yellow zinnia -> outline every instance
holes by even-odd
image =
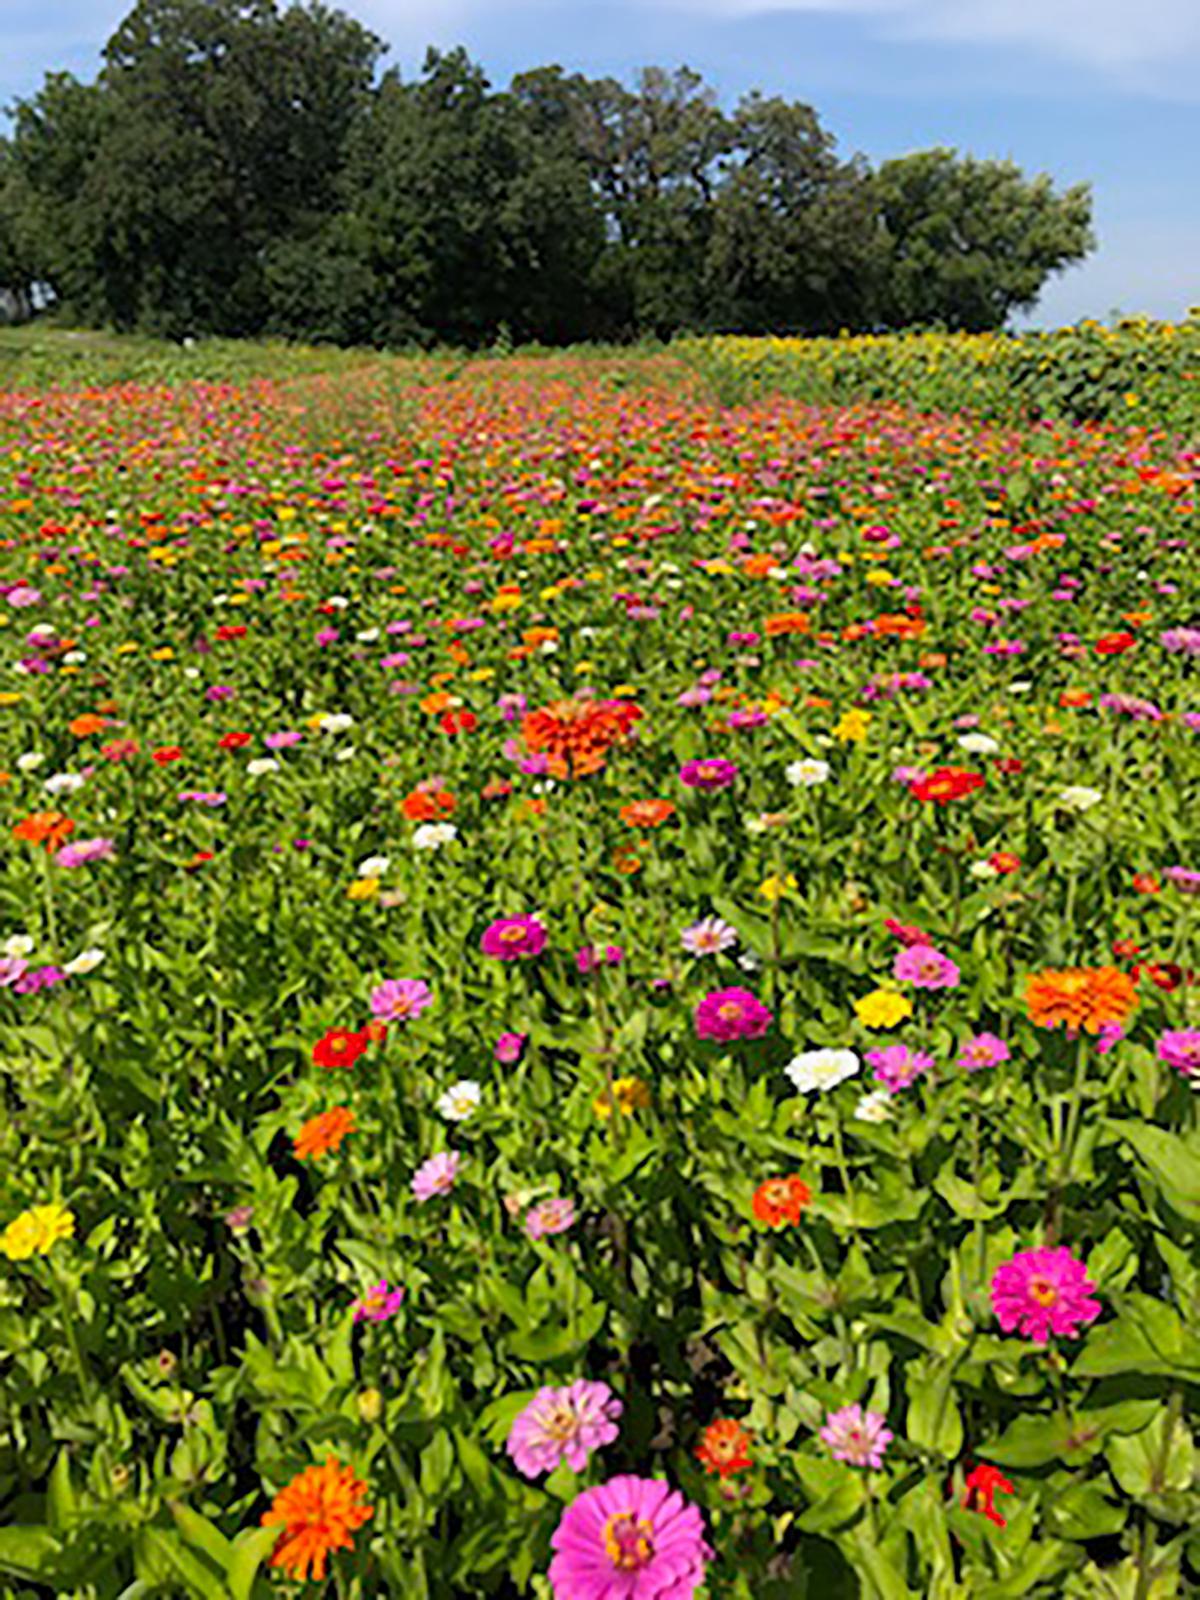
[[[913,1014],[913,1004],[907,997],[893,990],[877,989],[853,1002],[858,1020],[869,1028],[892,1028]]]
[[[635,1077],[620,1077],[613,1081],[611,1101],[607,1088],[593,1102],[593,1109],[596,1116],[604,1120],[611,1117],[614,1106],[625,1116],[631,1116],[636,1110],[648,1107],[651,1102],[650,1090],[645,1082]]]
[[[858,709],[853,709],[843,714],[832,730],[833,736],[841,742],[860,742],[865,739],[871,719],[871,713]]]
[[[35,1254],[47,1255],[57,1241],[74,1236],[75,1220],[73,1213],[60,1203],[53,1202],[32,1208],[22,1213],[7,1226],[0,1238],[0,1251],[11,1261],[27,1259]]]

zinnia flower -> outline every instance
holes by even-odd
[[[481,1101],[482,1092],[480,1084],[474,1080],[461,1080],[445,1091],[436,1102],[436,1110],[449,1121],[464,1121],[478,1108]]]
[[[1157,1056],[1167,1065],[1178,1071],[1186,1078],[1200,1084],[1200,1030],[1190,1029],[1165,1032],[1157,1042]]]
[[[312,1057],[314,1064],[321,1068],[332,1069],[352,1066],[368,1047],[369,1039],[365,1033],[337,1028],[329,1029],[313,1048]]]
[[[480,946],[483,954],[502,960],[513,960],[526,956],[537,956],[545,947],[547,940],[546,930],[536,916],[522,915],[516,917],[497,919],[484,931]]]
[[[424,1203],[435,1196],[447,1193],[452,1189],[457,1176],[461,1158],[458,1152],[442,1152],[429,1157],[415,1172],[411,1184],[412,1192],[419,1203]]]
[[[574,1224],[576,1217],[574,1201],[568,1197],[554,1196],[535,1203],[526,1213],[524,1224],[526,1235],[533,1240],[565,1232]]]
[[[853,1002],[858,1020],[865,1026],[872,1029],[891,1028],[912,1015],[913,1009],[912,1002],[906,997],[893,990],[877,989]]]
[[[996,1035],[984,1032],[964,1042],[956,1062],[969,1072],[996,1065],[1011,1058],[1011,1052],[1008,1046]]]
[[[663,1481],[622,1475],[579,1495],[565,1511],[551,1540],[555,1554],[548,1573],[555,1600],[689,1600],[704,1581],[706,1563],[714,1554],[705,1541],[702,1513]]]
[[[726,1042],[740,1038],[755,1039],[764,1035],[773,1021],[772,1013],[748,990],[736,987],[709,993],[695,1008],[694,1023],[698,1038]]]
[[[897,1044],[869,1051],[866,1058],[869,1064],[874,1068],[873,1078],[894,1094],[909,1086],[921,1075],[935,1065],[933,1056],[925,1052],[915,1051],[905,1044]]]
[[[74,1235],[75,1227],[75,1215],[60,1202],[51,1202],[25,1210],[9,1223],[0,1237],[0,1252],[11,1261],[25,1260],[35,1254],[48,1255],[55,1244]]]
[[[376,986],[370,996],[370,1008],[374,1016],[389,1021],[407,1021],[417,1016],[432,1003],[433,996],[429,987],[423,980],[401,979],[389,979]]]
[[[687,761],[679,770],[679,779],[685,786],[707,791],[728,787],[736,778],[739,770],[736,764],[720,758]]]
[[[692,955],[700,956],[720,953],[738,943],[738,934],[734,928],[716,916],[708,916],[683,930],[681,937],[684,948]]]
[[[295,1156],[301,1160],[319,1157],[329,1151],[337,1149],[349,1133],[356,1131],[353,1112],[347,1107],[335,1107],[308,1120],[303,1124],[293,1142]]]
[[[1073,1256],[1068,1248],[1059,1246],[1018,1252],[995,1271],[990,1287],[992,1306],[1004,1333],[1017,1332],[1039,1344],[1047,1343],[1051,1334],[1075,1337],[1081,1328],[1101,1315],[1101,1304],[1092,1297],[1096,1287],[1087,1276],[1084,1264]]]
[[[530,1479],[551,1471],[564,1459],[573,1472],[583,1472],[591,1453],[618,1438],[622,1404],[606,1383],[580,1380],[562,1388],[542,1387],[515,1419],[505,1446],[518,1471]]]
[[[789,1177],[768,1179],[759,1185],[753,1196],[752,1209],[755,1217],[773,1228],[798,1224],[803,1210],[812,1202],[811,1188],[800,1178],[794,1175]]]
[[[394,1315],[402,1306],[405,1291],[400,1287],[389,1290],[388,1280],[384,1279],[364,1292],[352,1305],[353,1319],[356,1323],[363,1320],[384,1321]]]
[[[897,981],[910,982],[917,988],[935,990],[957,987],[961,979],[960,970],[951,959],[927,944],[904,947],[895,957],[892,974]]]
[[[514,1065],[522,1058],[528,1035],[514,1032],[506,1032],[499,1035],[494,1048],[494,1058],[503,1065]]]
[[[365,1502],[366,1484],[355,1477],[352,1468],[343,1466],[331,1455],[322,1466],[313,1466],[300,1473],[275,1497],[271,1509],[262,1516],[262,1526],[282,1526],[283,1530],[269,1563],[286,1571],[293,1579],[302,1580],[310,1574],[317,1582],[325,1579],[327,1558],[332,1551],[353,1548],[351,1535],[373,1515],[373,1509]]]
[[[910,786],[910,791],[918,800],[944,806],[971,793],[984,785],[985,779],[980,775],[964,769],[941,767]]]
[[[705,1428],[695,1454],[707,1473],[716,1472],[722,1480],[735,1475],[751,1466],[750,1448],[753,1438],[736,1420],[727,1418],[714,1421]]]
[[[821,1429],[819,1437],[830,1448],[833,1458],[858,1467],[877,1469],[882,1466],[884,1453],[895,1435],[886,1427],[886,1417],[871,1411],[864,1411],[859,1404],[852,1404],[827,1414],[825,1426]]]
[[[1095,1035],[1106,1024],[1124,1021],[1137,1003],[1136,985],[1132,977],[1111,966],[1097,968],[1075,969],[1048,969],[1029,978],[1026,987],[1026,1001],[1030,1020],[1036,1025],[1052,1029],[1062,1024],[1069,1030],[1083,1029]]]
[[[651,1103],[651,1094],[648,1084],[635,1076],[622,1076],[612,1082],[611,1097],[607,1086],[593,1102],[593,1113],[604,1121],[610,1119],[615,1108],[622,1116],[630,1117],[638,1110],[648,1108]]]
[[[859,1072],[862,1064],[855,1052],[847,1049],[817,1049],[797,1054],[784,1070],[799,1092],[826,1091]]]
[[[578,777],[598,771],[605,765],[606,754],[612,746],[626,742],[632,737],[633,726],[643,715],[641,708],[630,702],[619,700],[593,701],[581,698],[558,701],[524,716],[520,725],[524,742],[529,752],[545,754],[549,760],[551,773],[557,777],[572,775]]]

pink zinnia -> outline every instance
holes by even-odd
[[[555,1600],[689,1600],[704,1582],[706,1562],[714,1556],[705,1539],[702,1512],[663,1481],[624,1474],[579,1495],[565,1511],[551,1540],[555,1554],[548,1573]]]
[[[846,1462],[853,1466],[877,1469],[882,1466],[884,1452],[895,1435],[885,1426],[886,1420],[883,1415],[862,1409],[859,1404],[852,1404],[827,1414],[825,1426],[821,1429],[819,1437],[830,1449],[834,1459]]]
[[[624,958],[624,950],[620,946],[608,945],[606,946],[585,946],[577,952],[576,963],[580,973],[587,974],[601,966],[618,966]]]
[[[733,783],[739,770],[736,764],[721,758],[688,761],[679,769],[679,779],[685,786],[702,790],[713,790],[726,787]]]
[[[512,1065],[519,1061],[524,1051],[528,1036],[522,1033],[506,1032],[499,1035],[494,1048],[495,1059],[503,1065]]]
[[[550,1197],[531,1206],[526,1214],[524,1225],[528,1237],[535,1240],[545,1236],[554,1235],[567,1231],[574,1224],[576,1217],[574,1202],[570,1197]]]
[[[996,1035],[984,1032],[964,1042],[957,1063],[968,1071],[973,1071],[997,1065],[1009,1059],[1011,1055],[1009,1047]]]
[[[405,1022],[417,1016],[432,1003],[432,992],[423,980],[401,979],[390,979],[384,981],[373,990],[370,997],[370,1010],[375,1017],[388,1021]]]
[[[436,1196],[447,1193],[453,1188],[461,1158],[458,1152],[442,1152],[427,1159],[415,1172],[412,1181],[412,1191],[418,1202],[423,1203]]]
[[[113,840],[106,838],[94,838],[70,843],[62,847],[53,858],[58,866],[70,869],[109,857],[114,853],[115,845]]]
[[[1092,1297],[1096,1287],[1087,1276],[1084,1264],[1073,1256],[1068,1248],[1062,1246],[1018,1252],[996,1270],[991,1283],[992,1307],[1005,1334],[1015,1331],[1039,1344],[1046,1344],[1052,1334],[1075,1337],[1082,1326],[1095,1320],[1101,1313],[1101,1304]]]
[[[546,930],[535,916],[521,915],[516,917],[497,919],[484,931],[480,947],[483,954],[503,960],[513,960],[526,956],[537,956],[545,947],[547,940]]]
[[[891,1093],[895,1094],[906,1088],[934,1065],[934,1058],[928,1053],[912,1050],[902,1043],[867,1051],[866,1061],[874,1068],[873,1077]]]
[[[961,980],[960,970],[951,959],[928,944],[908,946],[896,955],[893,970],[894,977],[899,981],[910,982],[919,988],[936,990],[956,987]]]
[[[1200,1080],[1200,1030],[1191,1029],[1165,1032],[1157,1042],[1157,1056],[1167,1065],[1180,1072],[1186,1078]]]
[[[905,948],[927,946],[931,944],[929,937],[918,928],[911,925],[905,925],[890,917],[884,924],[885,930],[899,941]]]
[[[694,1011],[694,1022],[698,1038],[726,1042],[740,1038],[758,1038],[764,1035],[773,1021],[772,1013],[748,990],[736,987],[709,993],[699,1002]]]
[[[28,972],[29,964],[25,959],[17,956],[0,956],[0,987],[14,986]]]
[[[352,1305],[354,1323],[364,1320],[383,1321],[394,1315],[401,1307],[404,1297],[404,1288],[389,1289],[388,1281],[384,1279],[364,1292]]]
[[[606,1383],[579,1380],[566,1387],[542,1387],[514,1421],[505,1446],[518,1471],[530,1479],[554,1469],[563,1458],[574,1473],[583,1471],[592,1452],[617,1439],[622,1404]]]

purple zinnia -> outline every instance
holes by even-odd
[[[714,1554],[705,1540],[702,1512],[664,1481],[621,1475],[580,1494],[565,1510],[551,1541],[555,1553],[548,1571],[555,1600],[689,1600],[704,1581],[705,1566]]]
[[[562,1388],[542,1387],[514,1421],[505,1446],[518,1471],[530,1479],[550,1471],[564,1459],[573,1472],[583,1472],[591,1453],[618,1438],[622,1404],[606,1383],[580,1380]]]
[[[436,1196],[447,1193],[451,1190],[456,1179],[461,1158],[458,1152],[442,1152],[427,1159],[414,1173],[411,1185],[412,1191],[418,1202],[423,1203]]]
[[[486,929],[482,937],[480,947],[483,954],[503,960],[514,960],[524,956],[537,956],[545,947],[547,940],[546,930],[537,918],[530,914],[496,920]]]
[[[115,849],[114,841],[106,838],[95,838],[70,843],[62,847],[56,854],[54,858],[57,865],[69,869],[85,864],[104,859],[112,855]]]
[[[694,1012],[695,1029],[699,1038],[725,1042],[740,1038],[759,1038],[765,1034],[773,1021],[772,1013],[748,990],[738,987],[708,993],[697,1005]]]
[[[685,786],[707,791],[726,787],[733,783],[739,771],[736,763],[720,758],[687,761],[679,770],[679,779]]]
[[[429,987],[423,980],[403,979],[387,979],[372,990],[369,1003],[372,1015],[389,1022],[411,1020],[432,1003],[433,996]]]

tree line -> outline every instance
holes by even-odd
[[[752,92],[728,112],[692,70],[645,69],[632,86],[539,66],[498,91],[463,50],[431,51],[413,82],[381,67],[386,46],[355,19],[319,3],[281,5],[274,0],[139,0],[108,42],[94,83],[58,71],[12,109],[12,136],[0,142],[0,290],[18,310],[47,295],[74,320],[163,335],[279,335],[347,344],[608,340],[696,331],[819,333],[934,324],[972,330],[1000,327],[1012,311],[1033,304],[1046,278],[1092,248],[1090,189],[1027,176],[1015,165],[936,148],[871,165],[860,156],[844,158],[810,105]]]

